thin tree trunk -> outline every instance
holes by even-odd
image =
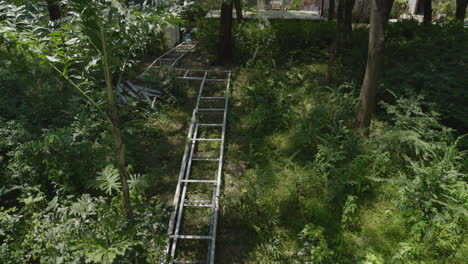
[[[423,23],[427,25],[432,23],[432,0],[423,0],[423,15],[424,13]]]
[[[456,3],[456,11],[455,15],[456,19],[460,20],[464,20],[466,15],[466,11],[468,3],[468,0],[457,0]]]
[[[109,110],[112,123],[112,132],[114,140],[114,147],[116,155],[116,159],[122,188],[123,202],[124,210],[127,217],[132,218],[133,214],[130,198],[127,173],[126,169],[125,152],[125,146],[122,140],[120,126],[120,122],[118,116],[116,105],[111,105],[110,103]]]
[[[55,21],[61,18],[61,13],[59,3],[60,5],[60,0],[47,0],[47,6],[49,14],[50,21]]]
[[[320,16],[323,17],[324,17],[324,10],[323,12],[324,8],[324,4],[325,2],[324,1],[326,0],[321,0],[321,5]]]
[[[343,41],[344,18],[344,0],[338,0],[337,15],[336,29],[335,38],[331,44],[329,48],[330,52],[327,70],[327,76],[326,76],[328,84],[331,84],[334,78],[336,70],[336,66],[337,62],[336,62],[338,55],[337,53],[341,46]]]
[[[238,23],[241,23],[243,19],[242,10],[242,4],[241,0],[234,0],[234,3],[236,12],[236,16]]]
[[[338,4],[337,8],[336,17],[337,22],[336,29],[336,39],[338,40],[338,44],[342,44],[341,43],[344,39],[345,30],[343,29],[345,28],[344,21],[345,23],[344,15],[345,1],[347,0],[338,0]]]
[[[384,46],[385,42],[384,31],[384,27],[387,21],[388,8],[391,8],[394,0],[371,0],[370,26],[367,63],[365,75],[361,89],[355,122],[355,128],[357,132],[363,132],[368,137],[371,119],[376,103],[376,96],[379,78],[383,69],[384,55]]]
[[[355,0],[345,0],[344,13],[344,28],[343,26],[344,34],[344,42],[348,44],[352,43],[351,42],[352,24],[352,13],[355,2]]]
[[[338,43],[338,50],[344,45],[349,43],[351,39],[352,29],[352,12],[355,0],[339,0],[337,10],[337,25],[336,32]]]
[[[333,20],[335,16],[335,0],[330,0],[329,3],[328,14],[328,18],[329,20]]]
[[[233,20],[232,15],[233,5],[233,1],[230,1],[227,3],[223,1],[221,7],[221,14],[220,21],[221,19],[220,28],[220,46],[218,59],[220,64],[223,65],[230,63],[232,60],[233,51],[232,42],[232,24]]]
[[[104,70],[106,85],[106,89],[108,97],[108,110],[111,121],[113,138],[114,138],[115,162],[116,162],[119,173],[122,190],[123,200],[123,205],[125,213],[128,218],[133,218],[133,213],[130,198],[125,158],[125,146],[122,139],[120,127],[120,120],[119,120],[116,102],[116,92],[112,83],[112,81],[107,51],[105,31],[101,30],[102,43],[102,58]]]
[[[333,80],[336,70],[337,61],[339,56],[340,51],[347,47],[347,46],[351,45],[352,23],[352,9],[354,5],[355,0],[338,0],[337,15],[336,35],[334,40],[330,46],[330,54],[328,63],[327,74],[327,80],[330,85]]]

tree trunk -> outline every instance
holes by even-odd
[[[321,1],[320,16],[323,17],[324,17],[324,0],[321,0]]]
[[[236,12],[236,16],[238,23],[241,23],[243,19],[242,10],[242,4],[241,0],[234,0],[235,8]]]
[[[460,20],[464,20],[466,15],[466,11],[468,2],[468,0],[457,0],[456,3],[456,13],[455,15],[456,19]]]
[[[354,4],[355,0],[339,0],[337,10],[337,16],[336,34],[335,38],[330,47],[330,54],[328,63],[327,74],[327,80],[330,85],[333,80],[336,70],[337,61],[340,51],[350,45],[351,45],[352,23],[352,11]]]
[[[49,14],[50,20],[51,21],[55,21],[61,18],[61,13],[59,3],[60,5],[60,0],[47,0],[47,6]]]
[[[432,23],[432,0],[423,0],[423,12],[424,14],[423,23],[427,25]]]
[[[329,1],[328,18],[329,20],[333,20],[335,16],[335,0],[331,0]]]
[[[344,39],[343,39],[345,43],[351,43],[352,23],[352,13],[355,2],[355,0],[345,0],[344,13],[344,24],[343,28],[344,32]]]
[[[130,198],[127,173],[126,169],[125,152],[125,146],[123,143],[121,135],[120,126],[116,105],[115,104],[109,106],[110,117],[112,122],[112,132],[114,140],[114,146],[116,158],[117,165],[118,169],[122,188],[123,200],[123,204],[126,216],[132,219],[133,213]]]
[[[352,28],[352,12],[355,0],[338,0],[337,17],[337,32],[338,48],[340,49],[345,44],[349,44],[351,40]]]
[[[327,74],[326,78],[329,85],[331,84],[334,78],[336,70],[336,62],[338,54],[337,54],[342,44],[344,24],[344,16],[343,18],[344,10],[344,0],[338,0],[337,14],[336,19],[337,17],[336,27],[335,38],[331,44],[329,50],[330,52],[327,70]]]
[[[383,69],[384,55],[384,46],[385,42],[384,31],[384,27],[387,21],[388,8],[391,8],[394,0],[371,0],[370,26],[367,63],[365,75],[361,89],[355,122],[355,130],[358,132],[363,132],[367,137],[369,134],[369,129],[372,115],[374,111],[376,103],[376,96],[379,78]]]
[[[344,27],[345,29],[344,21],[345,23],[344,15],[345,1],[347,0],[338,0],[338,4],[337,8],[336,17],[337,22],[336,27],[336,38],[338,42],[339,46],[344,39],[345,32]]]
[[[109,57],[107,50],[106,36],[104,30],[101,29],[100,35],[102,39],[102,58],[105,78],[106,86],[106,90],[108,98],[108,114],[111,120],[112,132],[114,140],[115,160],[119,173],[122,190],[123,200],[123,205],[126,216],[130,219],[133,217],[133,212],[130,199],[128,181],[125,158],[125,146],[123,142],[121,134],[119,117],[116,102],[116,91],[112,82],[111,72],[109,64]]]
[[[223,1],[221,7],[221,14],[220,21],[221,19],[220,28],[220,43],[219,54],[218,59],[220,64],[223,65],[230,63],[232,60],[233,51],[232,42],[232,24],[233,20],[232,15],[233,1],[230,1],[227,3]]]

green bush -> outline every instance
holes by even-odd
[[[297,20],[269,20],[260,17],[257,21],[246,21],[240,24],[234,22],[233,27],[234,55],[235,61],[241,64],[258,60],[267,61],[274,60],[280,62],[300,58],[310,61],[318,59],[323,59],[327,47],[331,42],[334,36],[335,22],[323,21]],[[199,32],[196,38],[198,42],[198,49],[203,55],[214,60],[217,55],[219,39],[219,20],[215,19],[202,19],[197,22],[199,28]]]
[[[121,210],[119,198],[90,197],[87,193],[77,197],[66,197],[56,196],[48,202],[41,192],[34,192],[29,194],[29,198],[21,201],[26,206],[21,209],[13,207],[9,209],[1,208],[0,213],[1,238],[3,242],[0,246],[1,263],[124,263],[154,263],[161,259],[165,238],[161,234],[166,230],[164,212],[160,207],[155,207],[146,203],[139,197],[133,200],[135,212],[133,222],[128,222]]]
[[[423,94],[427,101],[435,104],[435,110],[441,114],[443,123],[458,130],[460,135],[468,131],[468,110],[464,106],[468,98],[466,86],[468,79],[466,72],[466,61],[468,61],[468,53],[466,47],[468,45],[467,28],[463,28],[460,22],[454,21],[444,24],[424,26],[413,20],[405,20],[400,22],[387,24],[386,30],[385,65],[381,80],[381,86],[378,91],[378,99],[393,103],[394,98],[386,89],[390,89],[399,95],[414,93],[412,94]],[[337,82],[352,80],[356,83],[361,83],[365,72],[367,53],[368,30],[364,28],[358,28],[353,31],[353,44],[351,49],[346,52],[342,59]],[[379,108],[379,113],[383,114],[385,109]]]
[[[230,156],[239,156],[248,166],[236,182],[240,182],[240,197],[229,198],[227,204],[239,212],[244,235],[249,238],[247,263],[305,263],[312,261],[319,263],[434,263],[461,263],[466,245],[466,170],[463,166],[466,153],[459,151],[454,139],[454,130],[440,124],[441,115],[435,111],[435,104],[427,101],[426,97],[388,92],[393,97],[381,104],[382,112],[375,117],[371,137],[367,140],[354,136],[352,129],[356,100],[353,84],[324,87],[317,82],[317,77],[324,74],[324,68],[316,64],[287,64],[280,68],[273,64],[257,63],[241,73],[244,81],[240,84],[239,99],[235,106],[242,106],[232,135],[239,135],[232,145],[240,144],[243,151]],[[303,232],[310,232],[310,238]]]
[[[387,28],[387,34],[386,55],[387,59],[386,68],[382,81],[384,88],[381,92],[386,88],[392,89],[398,94],[404,94],[411,91],[417,94],[423,94],[428,102],[435,102],[435,110],[442,114],[445,123],[451,127],[458,129],[461,133],[468,130],[468,109],[463,107],[468,99],[468,93],[466,86],[468,79],[466,72],[466,61],[468,61],[468,53],[466,47],[468,43],[468,29],[462,27],[459,22],[454,22],[426,27],[419,25],[413,21],[405,21],[394,24],[390,24]],[[383,98],[389,98],[388,94],[381,93]]]

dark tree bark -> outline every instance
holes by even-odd
[[[51,21],[55,21],[61,18],[61,13],[59,3],[60,5],[60,0],[47,0],[47,6],[49,14],[50,20]]]
[[[352,23],[352,15],[353,9],[355,2],[355,0],[345,0],[344,15],[344,27],[343,27],[345,34],[344,32],[345,39],[344,37],[345,42],[349,42],[351,41]]]
[[[324,0],[321,0],[321,5],[320,16],[323,17],[324,17]]]
[[[119,173],[122,191],[123,199],[123,204],[126,216],[132,219],[133,215],[133,212],[130,199],[128,180],[126,167],[125,154],[125,146],[122,139],[120,127],[120,122],[118,116],[117,109],[115,105],[111,105],[109,110],[110,114],[110,118],[112,123],[112,132],[114,140],[114,147],[116,154],[116,161]]]
[[[466,11],[468,2],[468,0],[457,0],[456,3],[456,11],[455,15],[456,19],[460,20],[464,20],[466,15]]]
[[[232,15],[233,5],[233,1],[228,1],[227,3],[223,0],[221,7],[221,14],[220,21],[221,19],[220,28],[220,45],[218,57],[219,63],[223,65],[230,63],[232,60],[233,51],[232,40],[232,27],[233,19]]]
[[[352,12],[355,0],[338,0],[337,17],[337,32],[338,48],[341,48],[344,44],[349,44],[351,40],[352,26]]]
[[[332,43],[330,47],[330,54],[328,63],[327,76],[328,83],[330,84],[334,78],[338,56],[338,53],[343,49],[351,45],[352,23],[352,11],[355,1],[356,0],[339,0],[337,10],[337,17],[336,34],[335,39]]]
[[[330,0],[329,3],[328,14],[328,18],[329,20],[333,20],[335,16],[335,0]]]
[[[340,43],[344,38],[345,31],[344,28],[345,28],[344,21],[345,23],[344,15],[345,1],[347,0],[338,0],[338,4],[336,12],[336,17],[337,21],[336,26],[336,38]]]
[[[391,8],[394,0],[371,0],[370,28],[369,35],[368,53],[366,70],[360,94],[357,112],[355,120],[355,128],[357,132],[363,132],[367,136],[369,133],[369,129],[372,115],[374,111],[376,103],[376,96],[379,78],[383,68],[384,57],[383,56],[385,40],[384,33],[384,27],[387,21],[388,8]]]
[[[423,15],[424,13],[423,23],[427,25],[432,23],[432,0],[423,0]]]
[[[342,45],[344,33],[343,31],[344,27],[344,0],[338,0],[337,15],[336,29],[335,38],[331,44],[329,49],[330,53],[327,68],[327,76],[326,76],[328,84],[331,84],[334,78],[336,70],[338,51]]]
[[[242,11],[242,4],[241,0],[234,0],[234,3],[236,12],[236,16],[238,23],[242,22],[243,18]]]

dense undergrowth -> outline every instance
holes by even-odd
[[[367,29],[355,29],[353,46],[342,52],[337,77],[330,85],[326,81],[327,46],[333,35],[333,24],[326,22],[286,22],[260,20],[252,23],[245,23],[236,27],[235,53],[237,62],[242,64],[237,75],[229,138],[224,205],[224,217],[221,247],[227,259],[236,256],[232,262],[253,263],[463,263],[467,256],[467,188],[466,137],[459,137],[466,132],[466,91],[467,34],[460,24],[454,23],[424,27],[413,21],[404,21],[387,27],[386,64],[379,95],[379,108],[374,118],[370,138],[356,137],[352,129],[359,86],[365,69]],[[217,29],[216,22],[204,20],[199,38],[203,52],[213,48],[212,43],[216,41],[211,32]]]
[[[120,109],[123,137],[127,144],[129,181],[134,215],[132,219],[128,219],[122,209],[121,188],[118,173],[113,164],[114,156],[112,135],[106,117],[102,113],[106,106],[102,54],[97,29],[105,30],[108,38],[102,42],[109,46],[111,76],[116,84],[119,78],[131,79],[142,71],[138,66],[142,57],[163,49],[162,26],[173,20],[174,10],[160,9],[157,13],[152,6],[138,5],[126,8],[117,1],[77,1],[63,1],[61,21],[49,22],[45,2],[37,5],[22,5],[21,1],[0,1],[0,255],[0,263],[153,263],[161,259],[161,251],[165,241],[167,210],[157,196],[154,178],[159,178],[163,161],[172,153],[156,146],[170,129],[159,125],[166,120],[173,110],[183,99],[175,88],[176,84],[168,80],[146,79],[145,86],[160,89],[165,94],[158,101],[157,112],[152,111],[145,103],[134,102]],[[89,19],[89,8],[94,8],[94,19]]]
[[[282,22],[262,20],[235,26],[235,78],[229,121],[228,140],[219,232],[217,242],[217,261],[222,263],[462,263],[468,258],[467,227],[467,180],[466,137],[459,137],[467,132],[466,94],[467,32],[457,22],[423,27],[411,20],[387,26],[386,64],[379,95],[380,102],[368,140],[357,136],[351,131],[358,92],[366,61],[367,30],[360,28],[353,31],[353,46],[342,52],[336,80],[328,84],[325,77],[328,47],[334,36],[334,22]],[[121,109],[122,129],[127,146],[131,193],[135,216],[130,222],[122,210],[118,175],[112,165],[112,139],[105,120],[97,109],[89,104],[51,65],[58,65],[100,105],[104,104],[102,69],[96,51],[78,26],[67,19],[81,20],[73,12],[59,25],[48,24],[44,5],[30,11],[31,6],[11,13],[13,6],[1,2],[0,78],[0,263],[153,263],[159,261],[164,243],[168,213],[162,202],[171,200],[187,130],[186,124],[193,106],[189,101],[196,93],[195,87],[186,90],[170,77],[145,80],[144,85],[163,90],[165,96],[158,104],[156,113],[137,101]],[[141,25],[124,40],[114,33],[116,63],[127,57],[129,69],[123,78],[131,78],[139,73],[138,62],[142,56],[162,47],[159,27],[168,14],[156,14],[138,8],[134,14]],[[219,25],[213,21],[199,20],[199,52],[205,57],[216,53]],[[122,25],[116,23],[108,30],[116,32]]]
[[[227,215],[238,215],[230,223],[245,232],[241,240],[250,242],[244,250],[249,263],[387,263],[462,263],[466,255],[466,169],[464,153],[460,151],[452,131],[440,124],[438,117],[422,97],[405,98],[397,97],[393,105],[382,103],[386,116],[385,120],[375,120],[371,137],[365,140],[355,136],[351,128],[356,101],[351,85],[342,85],[336,88],[325,87],[314,81],[316,73],[324,73],[320,66],[291,66],[290,70],[249,69],[247,80],[254,80],[240,86],[238,119],[232,120],[232,142],[229,146],[229,157],[245,165],[240,171],[232,171],[232,183],[241,191],[226,194]]]
[[[466,49],[468,44],[467,29],[462,27],[461,23],[455,21],[444,24],[437,24],[426,27],[420,26],[417,21],[408,20],[389,24],[386,28],[386,46],[385,67],[379,92],[379,98],[394,102],[394,98],[387,90],[394,90],[398,95],[421,94],[430,102],[434,102],[435,110],[442,114],[442,121],[447,125],[457,129],[460,135],[468,132],[467,113],[467,108],[463,107],[468,98],[466,86],[468,82],[467,67],[466,63],[468,59]],[[268,20],[262,18],[254,23],[243,23],[234,27],[236,41],[234,49],[236,63],[250,65],[259,61],[280,65],[290,61],[292,65],[296,63],[313,63],[318,60],[323,62],[328,53],[328,48],[334,37],[335,23],[328,21],[290,21]],[[353,43],[344,49],[340,58],[340,66],[334,81],[338,85],[344,82],[360,84],[364,75],[367,55],[368,30],[364,27],[357,27],[353,32]],[[199,22],[200,32],[198,39],[200,48],[205,58],[216,53],[217,49],[219,22],[211,19],[203,19]]]

